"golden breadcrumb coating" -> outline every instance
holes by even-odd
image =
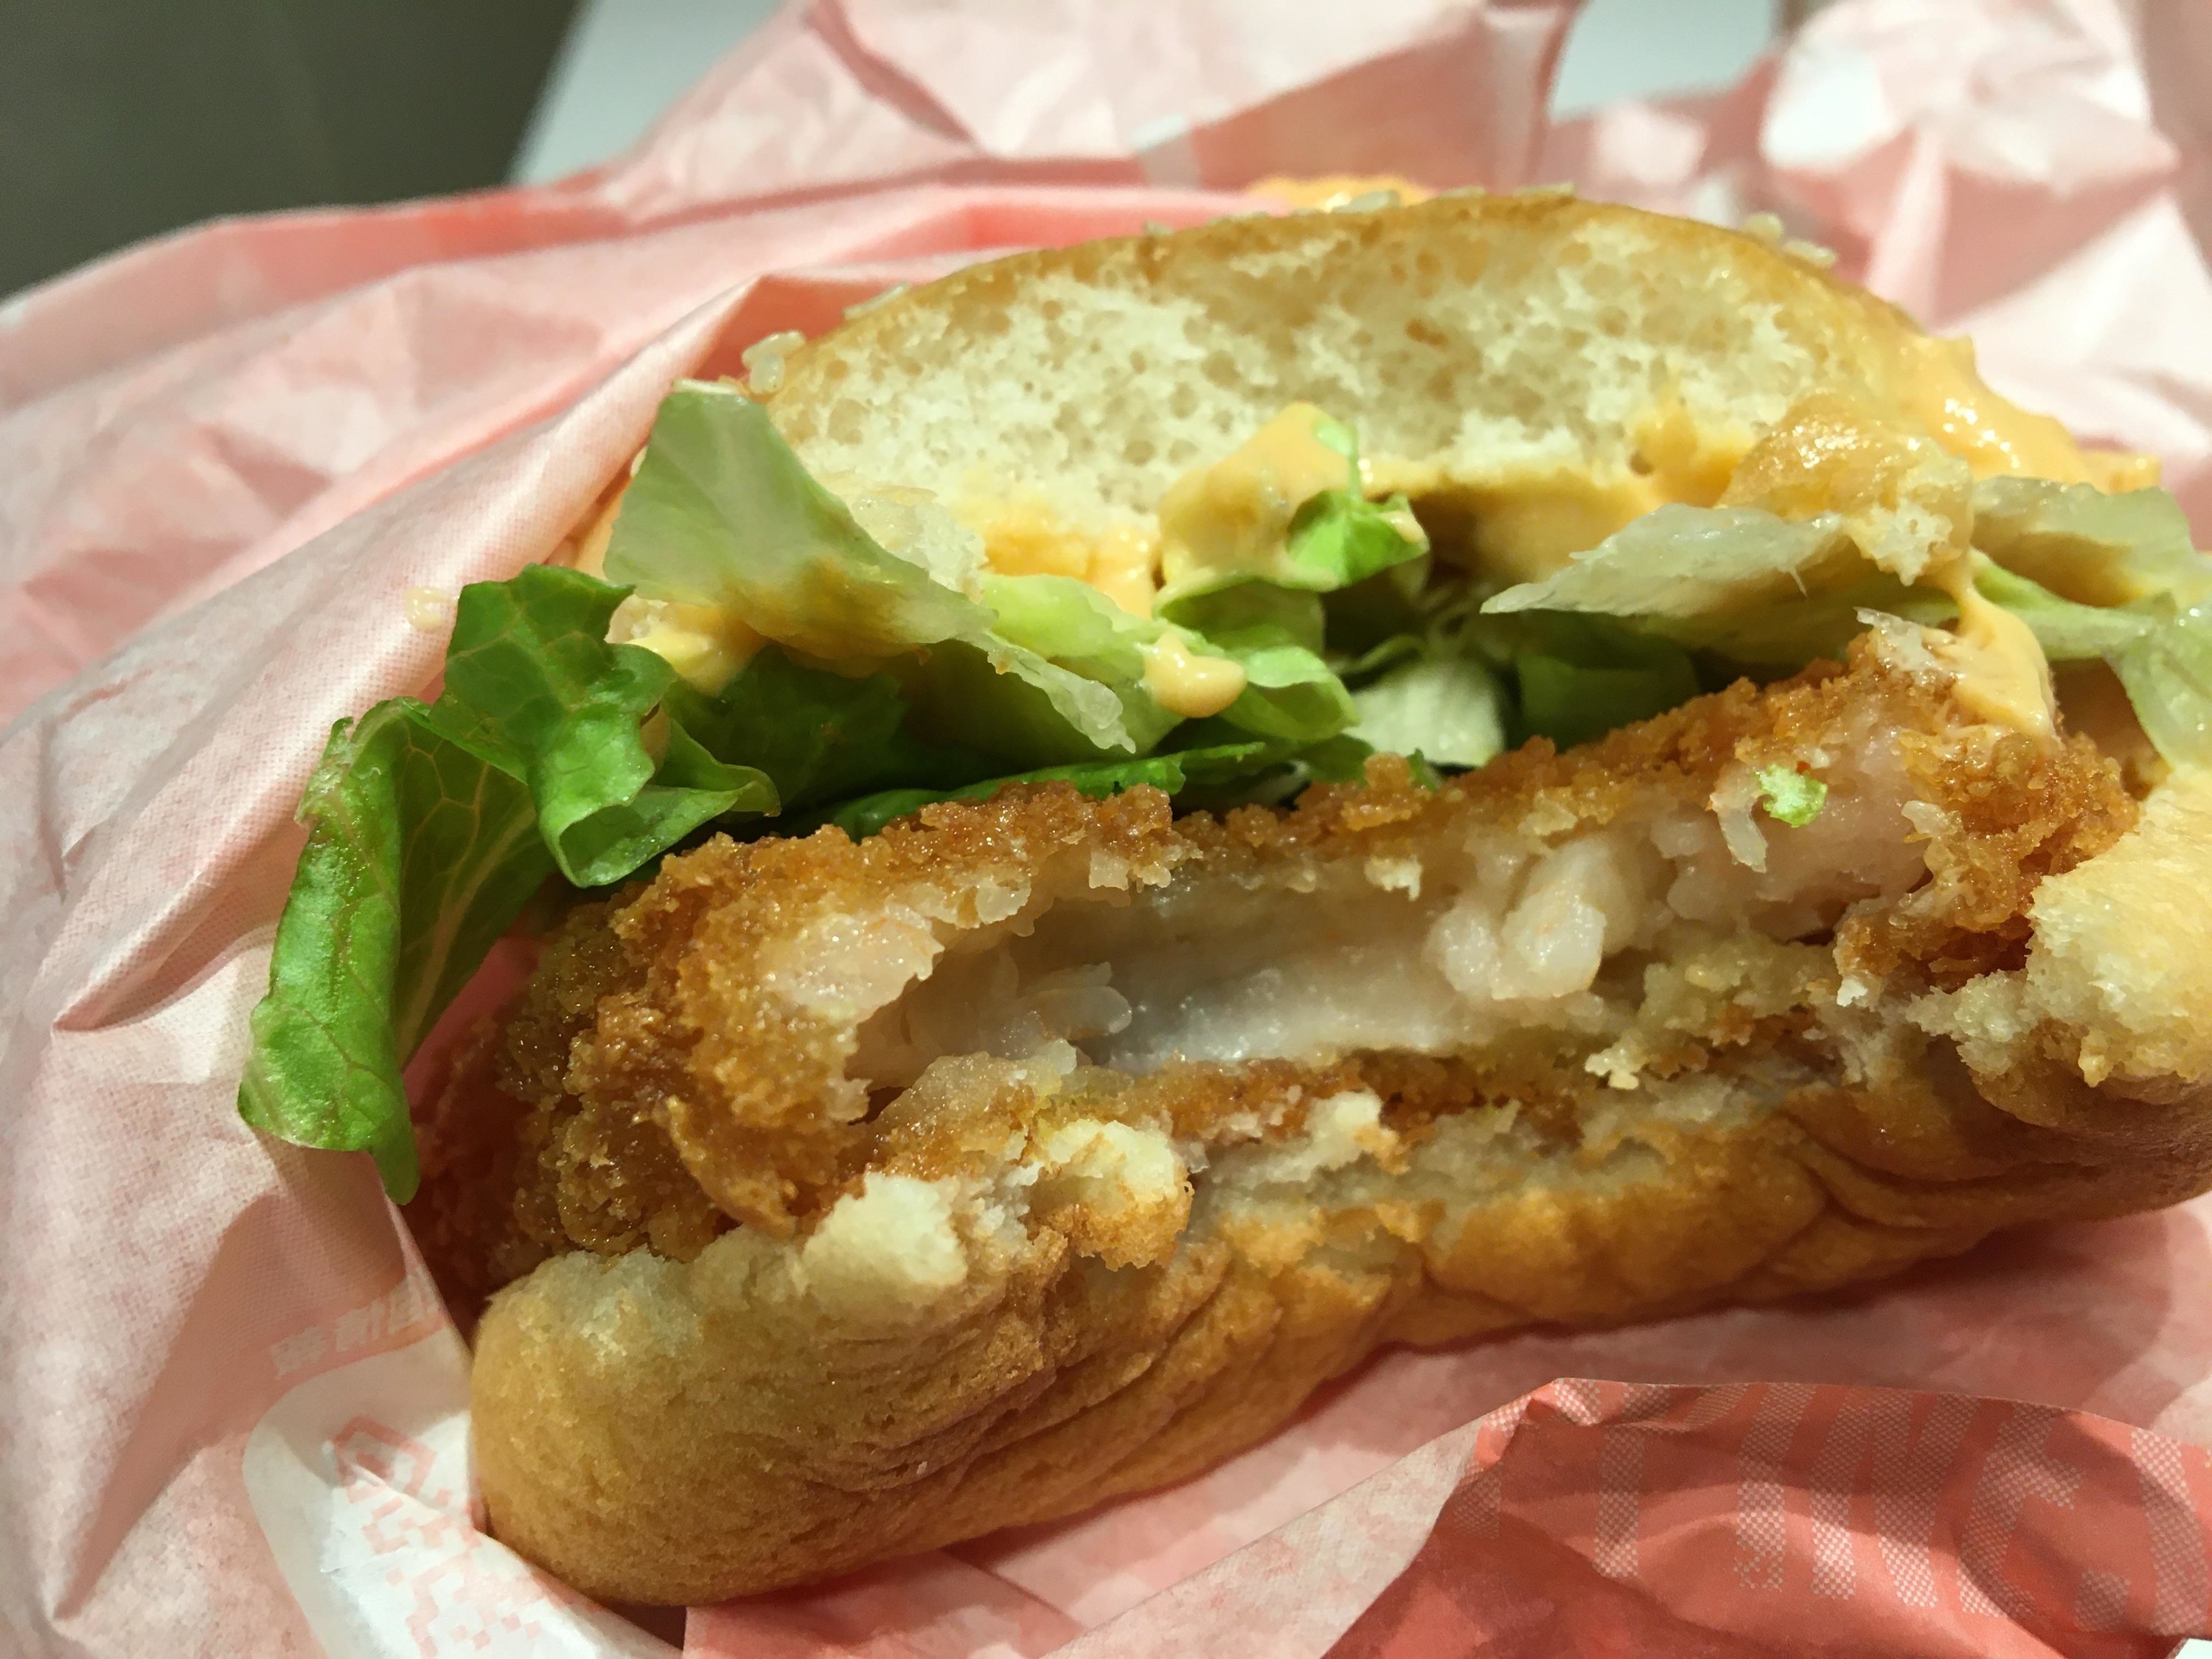
[[[754,1590],[1073,1510],[1190,1473],[1267,1434],[1317,1385],[1386,1341],[1443,1342],[1536,1321],[1600,1323],[1831,1286],[1888,1272],[2027,1219],[2112,1214],[2179,1199],[2212,1174],[2203,1073],[2146,1078],[2094,1055],[2184,1055],[2150,1024],[2130,1048],[2096,1021],[2114,982],[2066,992],[2085,923],[2045,937],[2043,905],[2108,868],[2133,893],[2203,807],[2136,802],[2116,765],[2081,737],[2051,747],[1965,714],[1940,672],[1876,630],[1851,659],[1761,690],[1742,684],[1563,755],[1540,741],[1431,791],[1386,757],[1359,787],[1312,788],[1293,807],[1174,817],[1157,791],[1092,801],[1060,785],[932,807],[870,840],[713,841],[560,928],[505,1024],[486,1028],[423,1123],[427,1178],[410,1214],[440,1277],[464,1299],[497,1290],[478,1334],[477,1430],[484,1491],[500,1534],[588,1591],[630,1599],[693,1601]],[[1779,763],[1820,774],[1827,805],[1802,829],[1759,811],[1756,773]]]

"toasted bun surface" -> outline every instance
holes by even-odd
[[[1312,790],[1296,809],[1176,819],[1151,791],[1093,803],[1059,789],[936,808],[859,848],[836,836],[704,848],[557,936],[533,987],[430,1111],[416,1228],[449,1287],[491,1299],[477,1335],[474,1419],[483,1487],[497,1534],[585,1590],[615,1600],[701,1602],[813,1578],[1183,1478],[1259,1438],[1382,1342],[1443,1342],[1542,1321],[1592,1325],[1852,1283],[2037,1218],[2114,1214],[2179,1200],[2212,1181],[2212,1057],[2195,1015],[2212,977],[2212,940],[2172,930],[2160,894],[2212,875],[2212,786],[2176,778],[2141,805],[2086,738],[2051,748],[1975,718],[1910,640],[1869,637],[1847,672],[1724,693],[1560,757],[1538,744],[1431,793],[1382,764],[1364,788]],[[963,514],[1020,498],[1081,531],[1150,511],[1169,484],[1300,398],[1357,424],[1365,456],[1483,512],[1547,476],[1711,500],[1759,436],[1815,391],[1902,408],[1917,394],[1921,336],[1893,309],[1746,236],[1554,197],[1274,220],[1021,256],[890,301],[785,362],[772,415],[811,470],[927,489]],[[1753,767],[1820,757],[1831,805],[1799,830],[1725,811]],[[1128,1019],[1099,1000],[1102,960]]]

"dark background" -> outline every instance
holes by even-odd
[[[319,204],[381,201],[493,185],[504,179],[574,9],[574,0],[0,0],[0,295],[142,237],[220,214]]]

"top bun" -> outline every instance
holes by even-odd
[[[1356,425],[1375,487],[1462,496],[1479,515],[1536,493],[1595,511],[1592,524],[1557,532],[1585,547],[1660,500],[1714,501],[1756,437],[1808,393],[1827,390],[1923,417],[1954,453],[1989,447],[1973,430],[1944,431],[1939,394],[1964,383],[2002,416],[2033,422],[2058,458],[2040,468],[2000,463],[1977,470],[2072,474],[2080,459],[2054,423],[2008,409],[1973,381],[1971,359],[1929,339],[1897,308],[1825,273],[1816,250],[1547,191],[1505,197],[1465,194],[1377,210],[1227,219],[1195,229],[1027,253],[968,270],[883,303],[787,357],[768,405],[780,430],[817,476],[865,478],[926,489],[969,522],[1012,495],[1082,532],[1150,512],[1180,475],[1231,450],[1287,404],[1304,400]]]

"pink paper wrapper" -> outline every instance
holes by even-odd
[[[1394,171],[1438,185],[1574,177],[1588,192],[1718,217],[1770,210],[1942,329],[1973,331],[1990,379],[2098,439],[2157,452],[2203,533],[2212,522],[2211,33],[2201,9],[1845,0],[1730,94],[1546,128],[1541,111],[1567,4],[849,1],[784,13],[617,164],[543,190],[210,226],[122,254],[0,309],[0,1626],[33,1653],[670,1654],[678,1626],[593,1607],[481,1534],[471,1523],[465,1352],[364,1158],[296,1152],[247,1131],[232,1109],[246,1028],[301,836],[290,812],[332,720],[433,679],[444,641],[405,621],[404,592],[504,575],[553,548],[638,443],[673,378],[731,368],[749,341],[989,252],[1249,209],[1235,192],[1264,174]],[[1879,1291],[1601,1334],[1534,1334],[1445,1353],[1390,1352],[1323,1395],[1282,1435],[1206,1478],[1087,1517],[887,1566],[817,1589],[692,1613],[681,1639],[701,1656],[1658,1652],[2152,1653],[2212,1622],[2204,1524],[2212,1510],[2211,1202],[2159,1216],[2019,1236]]]

